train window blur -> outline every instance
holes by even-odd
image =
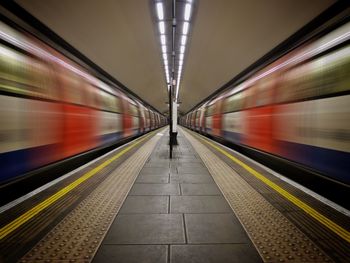
[[[326,55],[322,57],[315,60],[312,64],[312,70],[314,75],[313,80],[313,88],[319,92],[319,95],[323,95],[336,93],[346,91],[350,89],[350,46],[346,47]]]
[[[288,71],[283,75],[282,80],[282,84],[278,88],[276,102],[280,103],[285,102],[289,102],[296,101],[315,96],[315,92],[312,88],[310,78],[310,74],[304,73],[310,71],[310,67],[309,63],[305,63],[307,64],[300,65]]]
[[[279,88],[277,102],[289,102],[308,99],[313,97],[329,95],[349,90],[350,88],[350,47],[346,47],[330,53],[305,64],[290,69],[283,77],[282,84]]]
[[[213,104],[209,105],[206,111],[205,117],[206,116],[210,116],[214,114],[214,106],[215,108],[214,104],[215,106],[214,102]]]
[[[84,99],[83,92],[84,94],[83,86],[78,76],[70,71],[66,70],[65,70],[61,72],[60,77],[60,78],[62,82],[59,84],[63,85],[60,88],[65,91],[64,92],[64,100],[69,103],[77,104],[82,105],[86,105],[86,101],[84,101]]]
[[[19,52],[15,51],[4,45],[0,45],[0,67],[1,89],[12,93],[23,94],[28,94],[27,88],[25,85],[28,79],[28,73],[27,75],[26,65],[27,61],[25,56]]]
[[[0,87],[3,90],[12,93],[25,95],[49,99],[58,99],[57,88],[54,84],[52,73],[48,66],[43,62],[13,50],[6,46],[0,45],[0,76],[1,80]]]
[[[259,81],[256,86],[257,91],[256,94],[256,99],[255,106],[262,106],[270,104],[273,102],[273,85],[274,79],[270,76],[271,77],[266,77]]]
[[[250,108],[255,106],[255,89],[252,88],[254,87],[250,87],[242,91],[242,99],[244,104],[243,108]]]
[[[129,103],[129,114],[134,116],[138,116],[139,115],[138,112],[137,106],[131,103]]]
[[[199,110],[196,110],[195,113],[195,118],[197,124],[197,121],[199,118],[200,113]]]
[[[243,103],[242,96],[242,92],[234,94],[231,96],[226,98],[224,102],[223,111],[224,112],[226,113],[231,112],[237,111],[242,109]]]
[[[149,122],[150,120],[150,113],[148,109],[146,108],[144,108],[146,121]]]
[[[104,110],[115,112],[121,112],[119,105],[120,105],[120,99],[117,97],[113,95],[102,90],[100,90],[101,98],[102,102],[102,106]]]
[[[56,94],[57,89],[56,88],[51,75],[51,72],[47,66],[43,62],[32,59],[30,64],[28,66],[28,73],[30,77],[29,87],[28,88],[32,90],[34,96],[45,98],[58,99],[58,94]]]
[[[101,94],[100,89],[96,87],[89,84],[88,85],[88,90],[90,94],[90,100],[88,101],[88,105],[91,107],[98,109],[102,108],[101,107],[101,103],[100,102],[101,98]]]

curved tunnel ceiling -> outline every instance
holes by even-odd
[[[283,0],[269,0],[265,1],[255,0],[236,1],[228,0],[195,0],[195,17],[191,30],[184,66],[179,98],[181,102],[180,110],[186,112],[196,104],[219,88],[318,15],[336,1],[332,0]],[[146,101],[162,112],[167,111],[167,92],[159,42],[157,34],[157,30],[151,10],[153,2],[144,0],[105,0],[101,1],[85,0],[17,0],[16,2],[41,21],[86,56]]]

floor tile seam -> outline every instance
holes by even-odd
[[[142,195],[138,195],[136,196],[143,197],[156,196],[161,196],[163,195],[144,195],[140,194]],[[168,196],[169,195],[165,195],[163,196]],[[133,194],[133,196],[134,196],[134,195]]]
[[[196,185],[202,185],[200,184],[207,185],[213,185],[213,183],[179,183],[181,184],[185,184],[189,185],[187,184],[191,185],[193,184]]]
[[[209,150],[209,149],[196,139],[194,139],[192,135],[187,134],[188,138],[195,148],[197,148],[198,152],[201,152],[202,154],[203,161],[207,164],[208,163],[212,163],[212,166],[217,169],[220,167],[221,171],[227,166],[231,168],[221,160],[222,164],[221,166],[219,165],[220,161],[218,156],[217,156]],[[223,182],[217,182],[218,186],[223,193],[226,198],[229,202],[230,205],[234,211],[238,208],[237,207],[233,208],[231,202],[235,202],[236,198],[234,198],[230,203],[229,199],[230,200],[229,196],[226,196],[225,193],[220,185]],[[281,215],[280,217],[282,221],[289,221],[290,225],[296,227],[291,221],[284,216],[276,209],[275,210],[272,206],[271,211],[279,213]],[[236,187],[235,184],[231,184],[229,177],[218,176],[218,178],[222,179],[224,184],[229,185]],[[261,198],[264,198],[260,193],[255,190],[256,191],[247,191],[251,194],[257,194],[257,196],[261,196]],[[251,187],[243,178],[239,179],[241,177],[237,177],[238,181],[248,184],[248,187],[252,188]],[[299,236],[304,236],[305,238],[305,234],[298,228],[297,228],[299,233],[296,234]],[[314,242],[309,239],[311,238],[306,237],[311,243],[321,251],[322,251]],[[242,224],[249,236],[253,241],[252,237],[244,224]],[[231,169],[226,169],[228,171],[232,172],[237,176],[237,172],[233,171],[232,166]],[[243,223],[240,214],[236,214],[241,223]],[[260,252],[259,248],[258,250],[260,254],[264,259],[264,255]],[[209,166],[207,170],[211,170]],[[253,242],[257,248],[259,247]],[[233,193],[229,193],[230,196]],[[217,161],[212,161],[215,159]],[[214,177],[215,182],[216,178]],[[245,200],[246,202],[249,200]],[[224,174],[224,172],[221,173]]]
[[[161,183],[147,182],[142,182],[138,181],[140,182],[136,182],[134,183],[138,185],[141,184],[147,184],[145,185],[153,184],[151,185],[156,184],[171,184],[169,183]]]
[[[170,195],[168,195],[167,206],[167,213],[170,214],[171,206],[170,199]]]
[[[165,213],[161,212],[163,213],[149,212],[121,212],[123,213],[118,213],[118,215],[162,215],[177,214],[181,214],[179,213],[167,213],[167,212]]]
[[[209,243],[203,242],[191,242],[185,243],[181,242],[161,243],[135,243],[129,242],[131,243],[104,243],[100,246],[198,246],[209,245],[213,246],[228,245],[243,245],[252,246],[252,244],[244,242],[207,242]]]
[[[165,183],[151,182],[135,182],[135,184],[140,185],[144,185],[142,184],[149,185],[155,185],[168,184],[172,184],[170,183]]]
[[[223,196],[224,197],[222,193],[218,194],[209,194],[211,195],[205,194],[198,194],[194,195],[196,194],[192,194],[188,195],[190,194],[183,194],[178,196],[187,196],[185,197],[190,196],[198,196],[196,197],[201,196],[207,196],[211,197],[218,196]]]
[[[167,263],[170,263],[171,261],[170,246],[171,245],[167,245]]]
[[[136,194],[130,194],[127,196],[169,196],[169,194],[151,194],[147,195],[143,194],[140,195]],[[181,196],[178,194],[170,194],[170,196]]]
[[[232,215],[236,218],[237,217],[234,213],[230,212],[186,212],[182,211],[180,212],[176,212],[170,211],[170,214],[176,215],[180,214],[189,215]]]
[[[215,215],[213,214],[220,215],[234,215],[232,216],[236,217],[234,213],[232,212],[215,212],[211,213],[209,212],[193,213],[194,212],[190,213],[186,212],[184,213],[173,213],[176,214],[193,215],[200,215],[198,214],[205,215]]]
[[[225,200],[226,202],[224,195],[222,193],[219,195],[207,195],[209,194],[203,195],[180,195],[177,197],[187,197],[185,198],[190,197],[204,197],[202,198],[206,197],[222,197],[224,201]],[[197,198],[200,199],[201,199],[201,198]]]
[[[168,246],[169,244],[160,243],[148,244],[117,244],[109,243],[105,243],[100,246]]]
[[[184,232],[185,242],[187,245],[188,241],[188,236],[186,222],[185,218],[185,214],[183,212],[182,215],[182,222]]]
[[[170,245],[173,246],[194,246],[211,245],[215,246],[226,245],[246,245],[251,246],[251,244],[250,243],[242,242],[223,242],[219,243],[209,242],[207,243],[200,242],[196,243],[192,243],[177,245],[178,244],[174,245]]]

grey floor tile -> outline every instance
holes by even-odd
[[[167,213],[168,211],[169,196],[128,196],[124,202],[119,214],[143,213],[150,213],[148,214],[157,213]]]
[[[139,175],[136,180],[136,183],[168,183],[169,181],[169,175],[167,174],[162,175],[158,175],[142,174],[143,175]]]
[[[144,167],[151,168],[169,168],[169,164],[168,160],[167,162],[151,161],[153,162],[149,162],[144,165]]]
[[[170,212],[173,213],[232,213],[232,210],[227,203],[227,201],[221,196],[170,196]]]
[[[188,158],[184,159],[180,159],[179,158],[178,163],[192,163],[196,162],[198,163],[202,163],[201,159],[195,158]]]
[[[170,177],[170,182],[187,183],[214,183],[214,182],[213,178],[209,175],[193,174],[184,174],[180,175],[175,174],[171,174]]]
[[[181,184],[181,187],[182,195],[222,195],[221,191],[220,190],[217,186],[216,184],[212,183],[210,184]]]
[[[166,245],[102,245],[99,249],[96,255],[93,260],[93,263],[141,263],[167,263],[167,257],[168,249]]]
[[[158,163],[165,164],[169,164],[169,159],[167,158],[160,158],[154,155],[153,157],[152,155],[146,163],[151,165],[152,168],[152,165],[150,164]]]
[[[164,175],[169,174],[169,172],[170,168],[168,167],[145,167],[141,170],[140,175],[148,174],[155,175]]]
[[[158,184],[153,184],[149,183],[145,184],[135,183],[129,193],[129,195],[179,195],[180,193],[179,185],[178,183]]]
[[[209,175],[207,168],[203,167],[193,167],[183,166],[185,167],[179,166],[177,169],[179,174],[194,174]]]
[[[170,263],[182,263],[184,262],[189,263],[250,263],[263,262],[259,255],[253,247],[253,246],[246,244],[221,244],[219,245],[172,245],[170,248]]]
[[[183,222],[183,218],[181,214],[130,214],[126,215],[118,215],[108,232],[102,244],[180,244],[185,242]]]
[[[243,228],[237,218],[232,214],[185,214],[185,221],[188,240],[188,243],[212,243],[246,243],[250,241],[246,234]]]
[[[193,168],[199,168],[206,169],[205,165],[202,163],[197,162],[191,163],[181,163],[181,161],[178,165],[179,167],[188,169]]]

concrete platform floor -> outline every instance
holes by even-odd
[[[261,259],[241,225],[221,193],[202,161],[184,136],[180,133],[178,137],[179,145],[175,147],[174,158],[169,160],[168,134],[164,133],[151,156],[143,168],[105,238],[94,259],[93,263],[108,262],[119,262],[123,263],[142,262],[169,262],[173,263],[184,262],[199,262],[203,263],[222,262],[261,262]]]

